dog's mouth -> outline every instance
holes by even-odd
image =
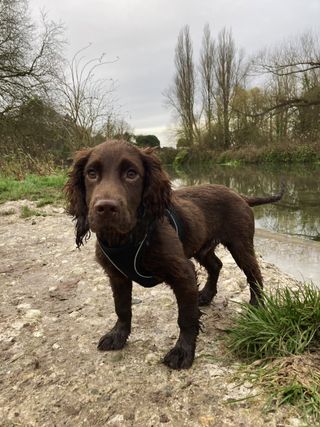
[[[95,233],[101,239],[107,241],[110,246],[114,246],[118,245],[125,240],[127,236],[131,233],[135,226],[137,221],[127,212],[117,216],[116,218],[110,217],[101,218],[89,213],[89,218],[88,216],[90,230]]]

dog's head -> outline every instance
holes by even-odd
[[[67,212],[76,219],[76,243],[78,247],[83,244],[83,240],[87,237],[90,230],[102,238],[106,238],[118,235],[124,236],[132,231],[140,217],[152,218],[162,218],[170,203],[171,193],[171,185],[168,177],[162,168],[159,160],[153,153],[151,148],[141,149],[124,141],[111,140],[89,149],[85,149],[77,152],[65,189],[68,201]]]

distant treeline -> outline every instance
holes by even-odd
[[[314,146],[320,139],[320,42],[315,34],[307,33],[269,50],[262,51],[253,58],[246,58],[243,52],[237,48],[231,32],[223,28],[215,40],[211,34],[209,25],[205,25],[201,49],[196,63],[189,28],[185,26],[180,32],[175,51],[175,73],[172,84],[165,92],[168,106],[174,113],[176,120],[177,148],[186,148],[192,152],[196,148],[221,152],[229,152],[228,157],[232,157],[231,152],[242,148],[241,158],[246,150],[256,152],[255,156],[257,160],[266,147],[271,159],[276,149],[286,151],[288,147],[301,146],[301,157],[306,159],[309,145]],[[234,155],[235,159],[240,156]]]

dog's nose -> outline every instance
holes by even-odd
[[[94,208],[95,212],[99,215],[114,215],[118,213],[119,213],[119,204],[116,200],[110,199],[103,199],[99,200],[95,203]]]

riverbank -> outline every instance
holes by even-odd
[[[261,254],[264,260],[277,266],[282,271],[289,274],[297,280],[305,282],[311,282],[320,288],[320,242],[310,240],[273,232],[268,230],[256,228],[255,239],[255,245],[257,252]]]
[[[275,145],[271,143],[260,146],[250,145],[239,147],[234,147],[227,150],[215,149],[199,146],[175,148],[165,147],[160,149],[158,153],[163,162],[167,164],[172,165],[177,168],[182,167],[195,162],[208,163],[212,165],[217,164],[231,164],[235,165],[244,164],[280,164],[303,163],[311,163],[315,164],[320,163],[320,143],[292,142],[276,143]]]
[[[249,300],[249,293],[244,276],[227,251],[220,247],[219,253],[224,265],[219,281],[218,294],[213,305],[204,309],[204,332],[199,336],[195,363],[189,371],[169,371],[160,361],[177,337],[176,304],[171,290],[162,284],[150,290],[134,285],[133,331],[126,348],[120,352],[100,353],[95,348],[100,336],[113,325],[115,318],[111,292],[104,274],[94,260],[94,236],[80,252],[75,248],[73,224],[61,207],[48,206],[39,208],[32,202],[18,201],[2,204],[0,210],[12,211],[10,215],[1,216],[0,235],[0,285],[2,297],[0,371],[0,417],[3,426],[106,426],[204,426],[298,426],[303,425],[302,417],[293,406],[274,408],[270,411],[265,411],[266,395],[258,388],[244,378],[239,370],[243,363],[229,353],[224,340],[225,330],[230,324],[230,320],[239,307],[237,302]],[[295,288],[299,282],[259,257],[266,289],[281,287]],[[21,206],[43,213],[36,217],[20,218]],[[199,269],[199,282],[203,285],[205,278],[204,271]]]

